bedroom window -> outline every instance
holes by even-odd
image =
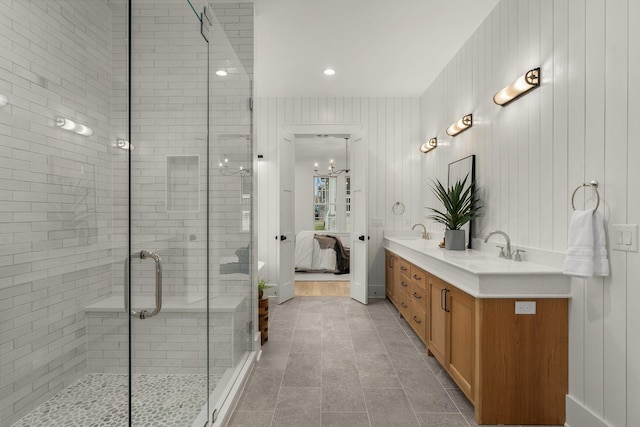
[[[314,230],[321,230],[332,231],[336,230],[336,204],[337,182],[336,177],[314,177]]]

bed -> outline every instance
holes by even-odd
[[[349,274],[349,249],[348,245],[350,234],[345,232],[331,232],[301,231],[297,233],[295,243],[295,271],[318,272],[332,272],[338,274]]]

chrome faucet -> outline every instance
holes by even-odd
[[[416,230],[414,229],[419,226],[422,227],[423,231],[422,235],[422,239],[427,239],[427,232],[426,228],[423,224],[419,223],[412,225],[412,230]]]
[[[489,239],[492,235],[497,234],[501,235],[505,238],[506,242],[506,253],[502,246],[496,246],[502,249],[499,256],[501,258],[511,259],[512,256],[511,251],[511,245],[509,236],[504,232],[499,230],[495,230],[497,231],[490,232],[485,239],[484,242],[487,243]]]

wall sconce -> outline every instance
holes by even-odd
[[[61,118],[56,118],[56,126],[66,130],[74,132],[80,135],[87,136],[87,137],[93,135],[93,130],[87,126],[82,124],[77,123],[69,119]]]
[[[495,103],[501,106],[505,106],[506,105],[540,85],[540,68],[537,68],[530,70],[512,83],[501,90],[494,95],[493,99]]]
[[[471,127],[473,124],[472,114],[467,114],[455,123],[447,128],[446,133],[451,136],[455,136],[467,129]]]
[[[123,139],[118,139],[116,143],[116,147],[121,149],[124,150],[128,150],[132,151],[135,149],[133,145],[128,142],[130,141]]]
[[[420,150],[423,153],[427,153],[437,147],[437,138],[433,137],[435,138],[432,138],[428,141],[421,145]]]
[[[8,105],[8,99],[6,95],[0,94],[0,108],[4,107],[4,106]]]

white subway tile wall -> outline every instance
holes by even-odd
[[[9,425],[85,373],[87,367],[85,305],[108,295],[111,283],[113,198],[111,171],[111,112],[112,74],[111,33],[112,15],[109,2],[95,0],[80,1],[4,1],[0,10],[0,92],[7,96],[9,102],[0,112],[0,425]],[[91,127],[94,133],[90,138],[55,127],[55,121],[60,116]]]

